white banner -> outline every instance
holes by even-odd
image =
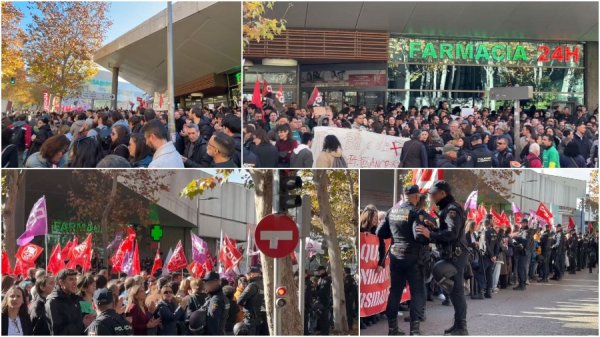
[[[403,144],[410,139],[385,135],[367,131],[361,131],[353,129],[330,127],[315,127],[313,143],[311,149],[315,163],[318,156],[322,149],[324,138],[328,135],[335,135],[341,143],[344,158],[350,168],[397,168],[400,162],[399,158]]]
[[[164,93],[156,92],[154,93],[153,108],[156,111],[167,111],[168,109],[168,93],[166,90]]]

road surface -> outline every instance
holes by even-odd
[[[549,283],[539,283],[533,282],[526,291],[513,291],[512,287],[500,290],[492,299],[478,300],[472,300],[467,295],[468,317],[468,328],[470,335],[593,335],[598,336],[598,316],[599,312],[598,273],[596,268],[591,275],[587,269],[574,275],[565,274],[564,279],[558,282],[550,280]],[[443,335],[444,330],[452,325],[453,313],[453,308],[441,305],[441,301],[437,297],[433,302],[427,302],[426,313],[426,321],[421,324],[421,332],[425,335]],[[361,335],[387,335],[388,328],[386,319],[382,319],[378,323],[360,331]],[[399,328],[408,335],[409,323],[403,321],[403,317],[399,317]],[[401,312],[400,315],[408,315],[408,312]]]

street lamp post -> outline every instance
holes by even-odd
[[[532,179],[530,180],[524,181],[521,183],[520,190],[521,190],[520,197],[520,207],[523,208],[523,187],[525,183],[528,183],[537,181],[536,179]]]

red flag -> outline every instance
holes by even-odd
[[[86,239],[82,244],[75,246],[71,249],[71,258],[66,268],[75,269],[76,265],[81,266],[84,271],[91,269],[92,247],[92,234],[89,234]]]
[[[553,224],[553,216],[549,209],[545,206],[543,202],[540,202],[540,203],[536,212],[536,215],[541,218],[548,224],[554,225]]]
[[[516,213],[514,214],[515,218],[515,221],[516,223],[520,223],[523,218],[523,217],[522,213],[518,212],[520,213]]]
[[[190,273],[191,273],[193,277],[197,278],[201,278],[204,277],[205,271],[203,265],[195,261],[192,261],[188,266],[187,268]]]
[[[503,223],[503,221],[501,217],[501,215],[496,212],[491,208],[490,211],[495,226],[498,226],[502,227]]]
[[[278,101],[282,104],[286,103],[285,102],[285,100],[283,86],[282,84],[279,84],[279,87],[277,92],[276,93],[276,97]]]
[[[260,83],[257,77],[254,88],[251,102],[258,108],[262,110],[263,108],[262,98],[261,94]]]
[[[59,243],[53,249],[49,259],[47,267],[47,271],[55,275],[61,270],[65,268],[65,263],[62,254],[62,250]]]
[[[320,93],[316,86],[315,86],[312,92],[308,101],[307,102],[307,106],[312,106],[314,105],[319,106],[322,100],[320,96]]]
[[[477,217],[477,210],[471,209],[469,209],[468,216],[467,218],[471,220],[475,220]]]
[[[292,264],[295,265],[297,265],[298,264],[297,257],[295,253],[295,251],[291,251],[293,252],[290,254],[292,260]]]
[[[209,251],[208,253],[207,251],[207,258],[203,266],[204,270],[208,272],[213,271],[214,267],[212,258]]]
[[[188,263],[187,262],[182,244],[180,239],[177,245],[170,260],[167,264],[167,268],[169,272],[174,272],[182,269],[186,267]]]
[[[433,185],[436,182],[444,179],[444,174],[443,170],[439,169],[413,169],[412,172],[413,176],[412,177],[412,184],[418,185],[421,193],[427,193],[428,191]]]
[[[575,224],[573,219],[570,216],[569,218],[568,228],[569,232],[570,230],[575,228]]]
[[[4,275],[12,275],[13,273],[8,255],[6,251],[2,251],[1,270],[1,274]]]
[[[510,221],[504,211],[502,211],[500,216],[502,221],[502,226],[507,227],[511,226],[510,225]]]
[[[30,243],[19,248],[16,255],[17,260],[19,260],[26,266],[31,267],[35,266],[35,262],[43,250],[43,248],[34,244]]]
[[[122,272],[122,266],[125,258],[125,254],[132,250],[136,237],[136,233],[131,227],[127,227],[127,236],[119,246],[119,247],[110,260],[112,264],[112,270],[118,272]]]
[[[17,258],[15,264],[15,268],[13,272],[14,275],[16,276],[20,275],[24,278],[27,278],[27,270],[32,267],[35,267],[32,265],[28,265],[24,264],[21,260]]]
[[[238,264],[240,263],[242,258],[242,254],[238,250],[236,246],[235,241],[231,240],[227,235],[224,235],[224,244],[220,247],[219,258],[223,265],[225,271],[228,271],[232,269]]]
[[[157,250],[155,256],[155,257],[151,272],[151,275],[155,275],[155,272],[158,270],[162,269],[163,265],[162,261],[160,257],[160,253],[158,249]]]
[[[139,254],[137,241],[135,247],[135,248],[133,256],[133,267],[132,265],[133,270],[132,271],[133,275],[140,275],[141,271]]]
[[[265,97],[270,93],[272,93],[272,87],[267,81],[263,79],[263,83],[262,96]]]
[[[593,227],[593,223],[591,222],[589,222],[588,225],[588,232],[591,233],[592,233],[594,229]]]
[[[400,303],[403,303],[411,300],[411,295],[409,285],[407,281],[405,288],[403,290]]]

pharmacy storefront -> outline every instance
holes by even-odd
[[[505,102],[489,100],[489,89],[494,87],[517,86],[533,86],[534,98],[524,104],[544,108],[553,103],[564,105],[584,104],[584,44],[574,42],[473,41],[432,39],[420,39],[391,36],[389,42],[388,80],[387,103],[401,102],[406,106],[438,105],[440,101],[448,101],[451,105],[486,106],[494,109]]]

